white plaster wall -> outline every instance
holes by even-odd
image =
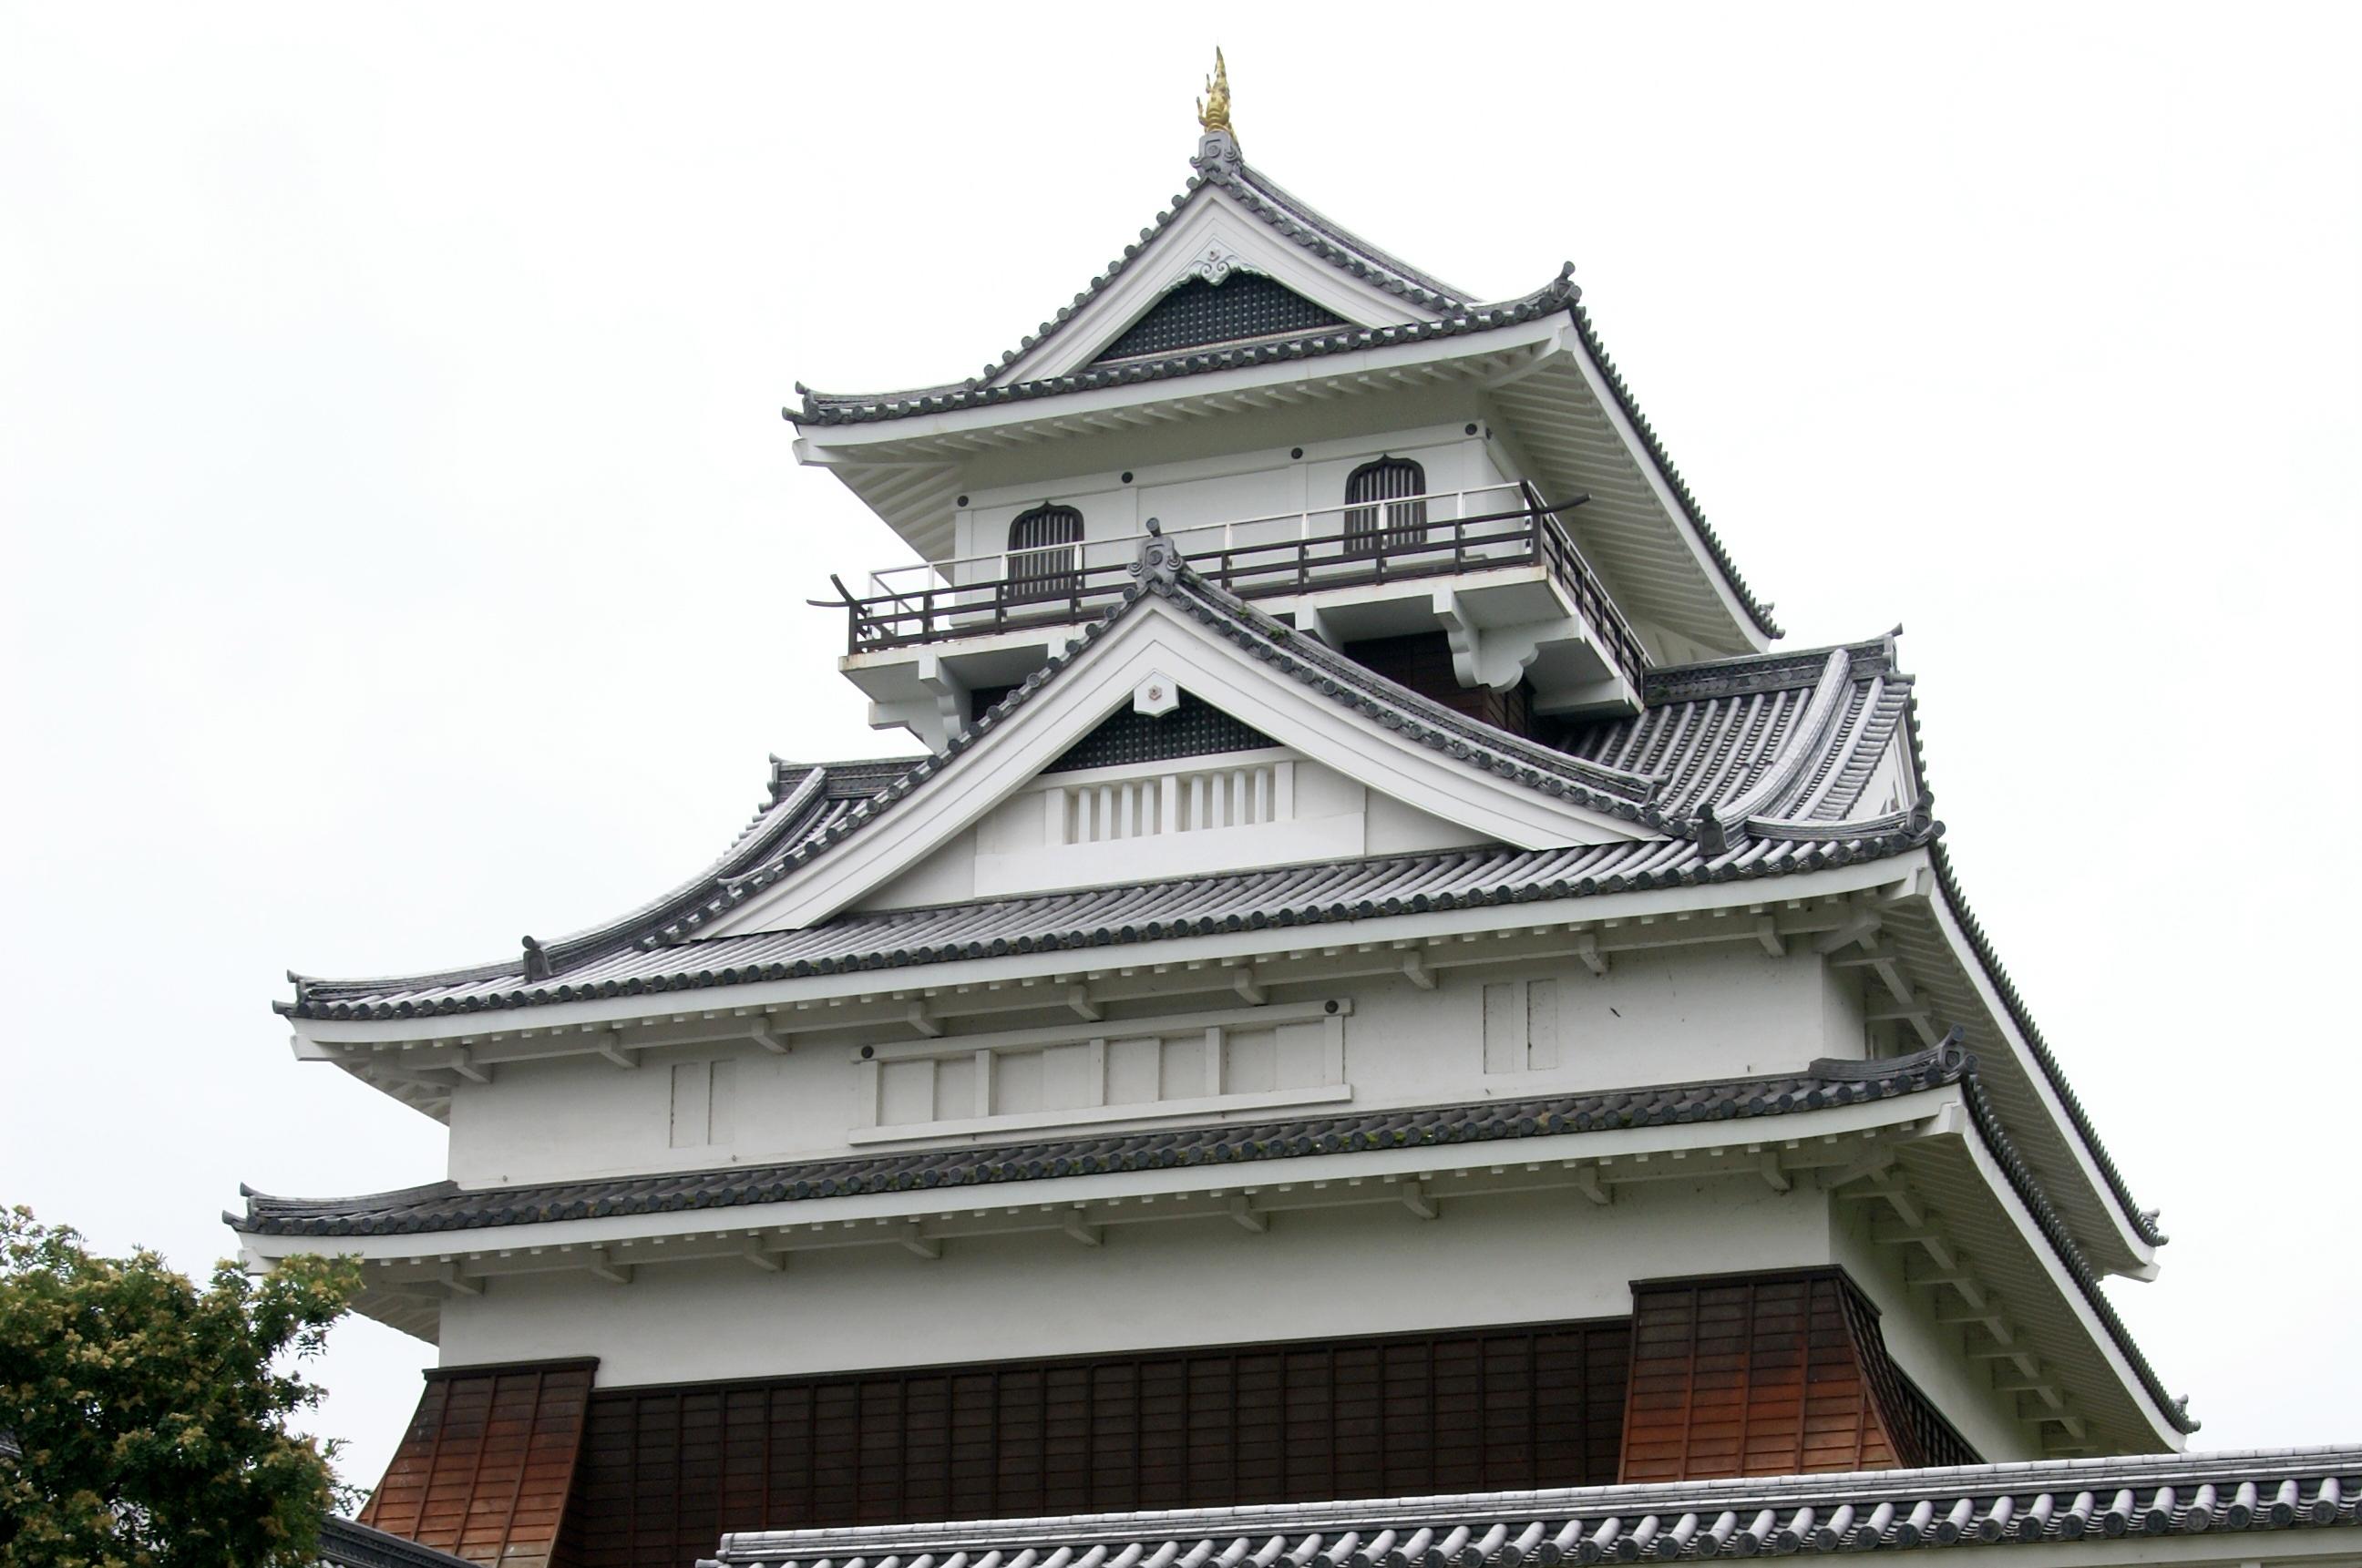
[[[975,896],[975,872],[978,829],[963,832],[908,870],[886,882],[855,906],[858,910],[906,909],[968,900]]]
[[[1799,1068],[1817,1055],[1862,1055],[1861,1030],[1823,960],[1805,952],[1774,960],[1751,944],[1716,944],[1618,954],[1603,977],[1575,960],[1440,971],[1437,988],[1422,991],[1402,977],[1372,978],[1324,988],[1274,987],[1275,1001],[1351,998],[1343,1071],[1357,1107],[1385,1108],[1767,1074]],[[458,1084],[451,1105],[449,1176],[468,1187],[751,1164],[850,1153],[847,1135],[863,1122],[856,1047],[881,1035],[801,1034],[788,1055],[771,1055],[748,1042],[649,1051],[628,1071],[595,1056],[499,1065],[490,1085]],[[1556,1066],[1485,1072],[1485,986],[1518,977],[1555,981]],[[737,1062],[727,1141],[682,1148],[673,1145],[671,1066],[722,1057]],[[1236,1004],[1198,991],[1176,999],[1171,1010],[1191,1011]],[[1109,1036],[1153,1010],[1128,1005],[1106,1024]]]
[[[1870,970],[1839,968],[1825,959],[1812,960],[1820,976],[1819,999],[1822,1013],[1822,1034],[1832,1045],[1826,1055],[1861,1057],[1876,1054],[1870,1050],[1864,985]],[[1916,1049],[1915,1038],[1910,1048]]]
[[[1084,515],[1087,564],[1122,564],[1132,547],[1110,543],[1137,535],[1152,516],[1190,551],[1209,547],[1214,536],[1191,531],[1210,525],[1282,519],[1236,530],[1229,541],[1240,545],[1290,539],[1299,533],[1296,514],[1310,510],[1313,534],[1339,532],[1345,481],[1353,468],[1385,454],[1420,462],[1431,493],[1503,488],[1470,498],[1468,516],[1496,512],[1518,503],[1505,459],[1483,436],[1486,427],[1473,408],[1424,401],[1403,409],[1404,422],[1349,433],[1297,436],[1290,425],[1265,418],[1249,426],[1197,429],[1199,440],[1164,453],[1151,436],[1107,437],[1087,446],[1099,460],[1072,442],[1032,455],[1041,470],[1008,458],[973,462],[961,482],[969,504],[955,511],[954,535],[959,558],[996,558],[1006,549],[1010,525],[1018,514],[1046,502],[1076,506]],[[999,575],[990,561],[964,571],[959,580],[982,580]],[[1221,436],[1246,437],[1251,444],[1225,450]],[[1449,518],[1450,504],[1440,502],[1429,513],[1438,522]]]
[[[2006,1463],[2044,1457],[2033,1430],[2015,1420],[2013,1397],[1992,1391],[1989,1363],[1969,1361],[1964,1353],[1964,1328],[1934,1322],[1930,1292],[1911,1290],[1904,1279],[1904,1256],[1915,1249],[1877,1246],[1868,1237],[1873,1213],[1883,1214],[1882,1204],[1830,1204],[1831,1253],[1882,1313],[1881,1329],[1891,1355],[1988,1463]]]
[[[1783,1196],[1748,1177],[1626,1187],[1603,1209],[1570,1191],[1446,1202],[1440,1219],[1422,1222],[1397,1205],[1280,1216],[1259,1236],[1220,1219],[1109,1227],[1097,1250],[1047,1233],[949,1242],[937,1261],[884,1245],[797,1254],[776,1275],[734,1262],[642,1267],[632,1285],[613,1286],[579,1275],[507,1277],[445,1307],[439,1355],[447,1366],[576,1354],[599,1356],[602,1386],[633,1385],[1628,1315],[1630,1280],[1699,1273],[1808,1266],[1830,1262],[1824,1196],[1802,1186]]]

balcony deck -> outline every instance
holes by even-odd
[[[1637,690],[1650,657],[1559,520],[1586,496],[1552,507],[1531,498],[1509,509],[1471,511],[1469,492],[1441,492],[1351,506],[1167,530],[1201,578],[1245,600],[1329,598],[1340,591],[1523,574],[1544,579],[1562,592],[1607,666]],[[847,657],[1079,624],[1110,608],[1130,586],[1142,533],[899,569],[872,575],[869,593],[855,596],[835,579],[841,599],[822,603],[848,613]]]

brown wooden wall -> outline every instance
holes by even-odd
[[[1976,1455],[1888,1358],[1874,1311],[1840,1271],[1638,1284],[1620,1480],[1638,1483],[1976,1463]]]
[[[560,1561],[573,1568],[685,1568],[728,1530],[1312,1500],[1612,1482],[1617,1467],[1629,1328],[1620,1320],[1301,1345],[1263,1345],[594,1394]]]
[[[359,1516],[361,1522],[477,1562],[513,1568],[543,1568],[551,1562],[575,1472],[596,1362],[587,1360],[491,1369],[429,1372],[419,1407],[384,1477]]]
[[[1974,1463],[1977,1456],[1887,1356],[1876,1313],[1840,1271],[1638,1283],[1634,1318],[1308,1343],[1259,1344],[657,1388],[593,1388],[590,1361],[431,1373],[415,1418],[362,1520],[473,1561],[510,1568],[688,1568],[730,1530],[1237,1505]]]

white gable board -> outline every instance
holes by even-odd
[[[1085,367],[1170,291],[1196,277],[1217,282],[1240,271],[1265,275],[1346,320],[1368,327],[1440,318],[1438,312],[1418,307],[1320,259],[1272,229],[1216,184],[1207,183],[1191,193],[1175,218],[1153,237],[1106,289],[991,378],[997,385],[1054,378]]]
[[[1013,895],[1385,856],[1493,846],[1496,842],[1468,828],[1414,809],[1291,748],[1275,746],[1141,763],[1045,772],[1014,792],[919,865],[857,901],[860,911],[893,910]]]
[[[1521,848],[1548,848],[1629,840],[1645,834],[1612,816],[1476,769],[1386,727],[1278,672],[1157,597],[1142,601],[977,744],[958,754],[887,814],[887,824],[852,834],[769,889],[712,922],[700,933],[705,937],[808,927],[854,904],[918,865],[1032,783],[1076,741],[1153,683],[1177,687],[1260,731],[1281,745],[1418,812],[1457,825],[1477,837]]]

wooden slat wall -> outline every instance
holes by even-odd
[[[1904,1467],[1951,1466],[1981,1463],[1978,1453],[1886,1353],[1876,1311],[1849,1282],[1842,1297],[1856,1343],[1863,1348],[1863,1364],[1891,1441]]]
[[[1975,1462],[1975,1455],[1890,1361],[1872,1309],[1839,1271],[1636,1284],[1632,1359],[1619,1479],[1632,1483],[1835,1472]]]
[[[361,1522],[480,1563],[515,1568],[549,1568],[576,1467],[596,1362],[578,1361],[502,1368],[429,1373],[419,1408],[381,1484],[359,1516]]]
[[[1237,1347],[594,1394],[560,1562],[568,1568],[686,1568],[729,1530],[1297,1501],[1608,1482],[1616,1475],[1630,1335],[1620,1320],[1409,1337]]]

